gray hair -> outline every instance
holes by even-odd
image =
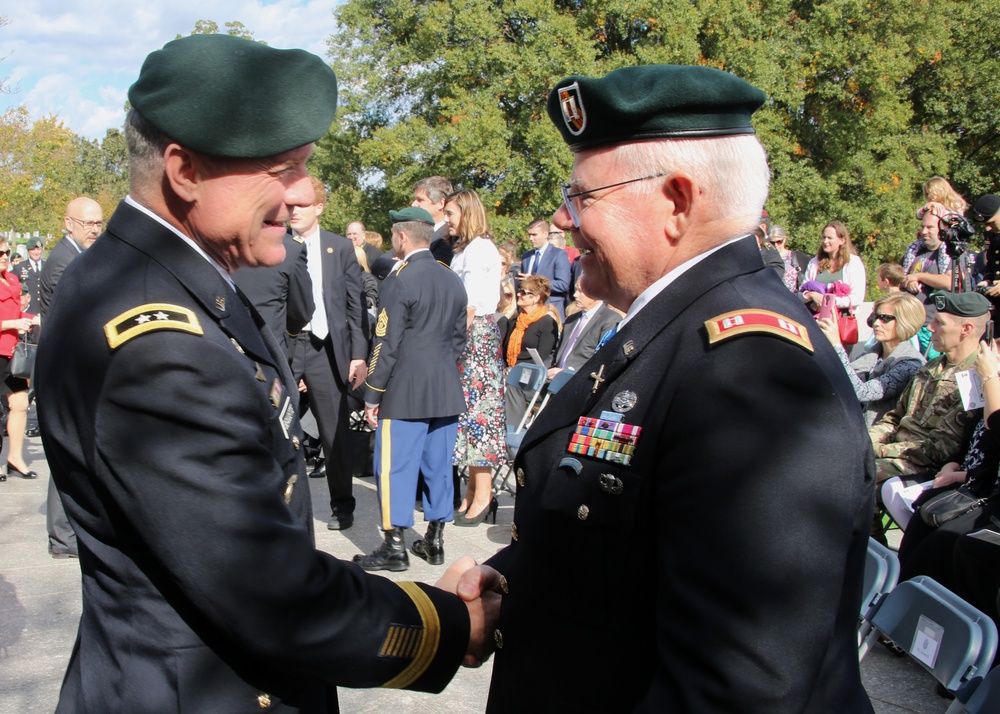
[[[418,190],[424,191],[428,198],[432,203],[436,203],[447,198],[447,196],[453,193],[453,187],[451,182],[447,179],[440,176],[431,176],[417,181],[413,188],[414,193]]]
[[[763,206],[767,198],[770,174],[764,148],[754,135],[634,142],[616,146],[614,153],[624,178],[637,177],[654,173],[666,175],[680,171],[695,178],[703,194],[715,208],[717,218],[736,222],[740,230],[750,231],[759,224]],[[655,182],[638,182],[635,189],[637,193],[649,195],[655,188]]]
[[[172,140],[155,127],[133,108],[127,113],[124,130],[129,156],[129,166],[130,184],[133,189],[159,181],[164,169],[163,160],[163,153]]]

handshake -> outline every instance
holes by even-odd
[[[462,662],[464,667],[478,667],[487,661],[495,648],[495,633],[500,614],[501,598],[508,591],[505,577],[489,566],[479,565],[471,556],[463,556],[450,566],[442,577],[435,583],[436,587],[458,595],[465,603],[469,611],[470,627],[470,639],[466,655]]]

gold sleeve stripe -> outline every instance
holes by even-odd
[[[169,304],[153,303],[139,306],[123,313],[105,324],[104,328],[109,345],[113,349],[142,334],[158,330],[177,330],[199,335],[205,334],[197,317],[189,308]]]
[[[385,657],[412,659],[417,652],[422,634],[422,628],[418,626],[394,624],[390,626],[378,656]]]
[[[811,353],[814,352],[808,332],[803,325],[782,315],[771,311],[754,309],[732,311],[715,317],[704,323],[708,333],[710,345],[745,334],[769,334],[777,336],[799,345]]]
[[[423,622],[423,629],[420,636],[419,646],[409,665],[398,675],[381,686],[385,688],[405,688],[409,686],[425,673],[432,662],[437,652],[440,642],[440,620],[432,602],[419,586],[411,582],[398,582],[397,584],[413,601]]]

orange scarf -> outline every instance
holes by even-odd
[[[523,338],[527,328],[532,324],[546,315],[548,310],[546,305],[540,305],[530,311],[521,311],[518,316],[515,328],[512,332],[509,339],[507,353],[507,362],[508,366],[514,366],[522,350]]]

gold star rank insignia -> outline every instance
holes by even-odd
[[[151,331],[164,330],[175,330],[200,335],[205,334],[197,317],[189,308],[168,304],[154,303],[139,306],[125,312],[106,323],[104,327],[109,346],[115,349],[133,338]]]

